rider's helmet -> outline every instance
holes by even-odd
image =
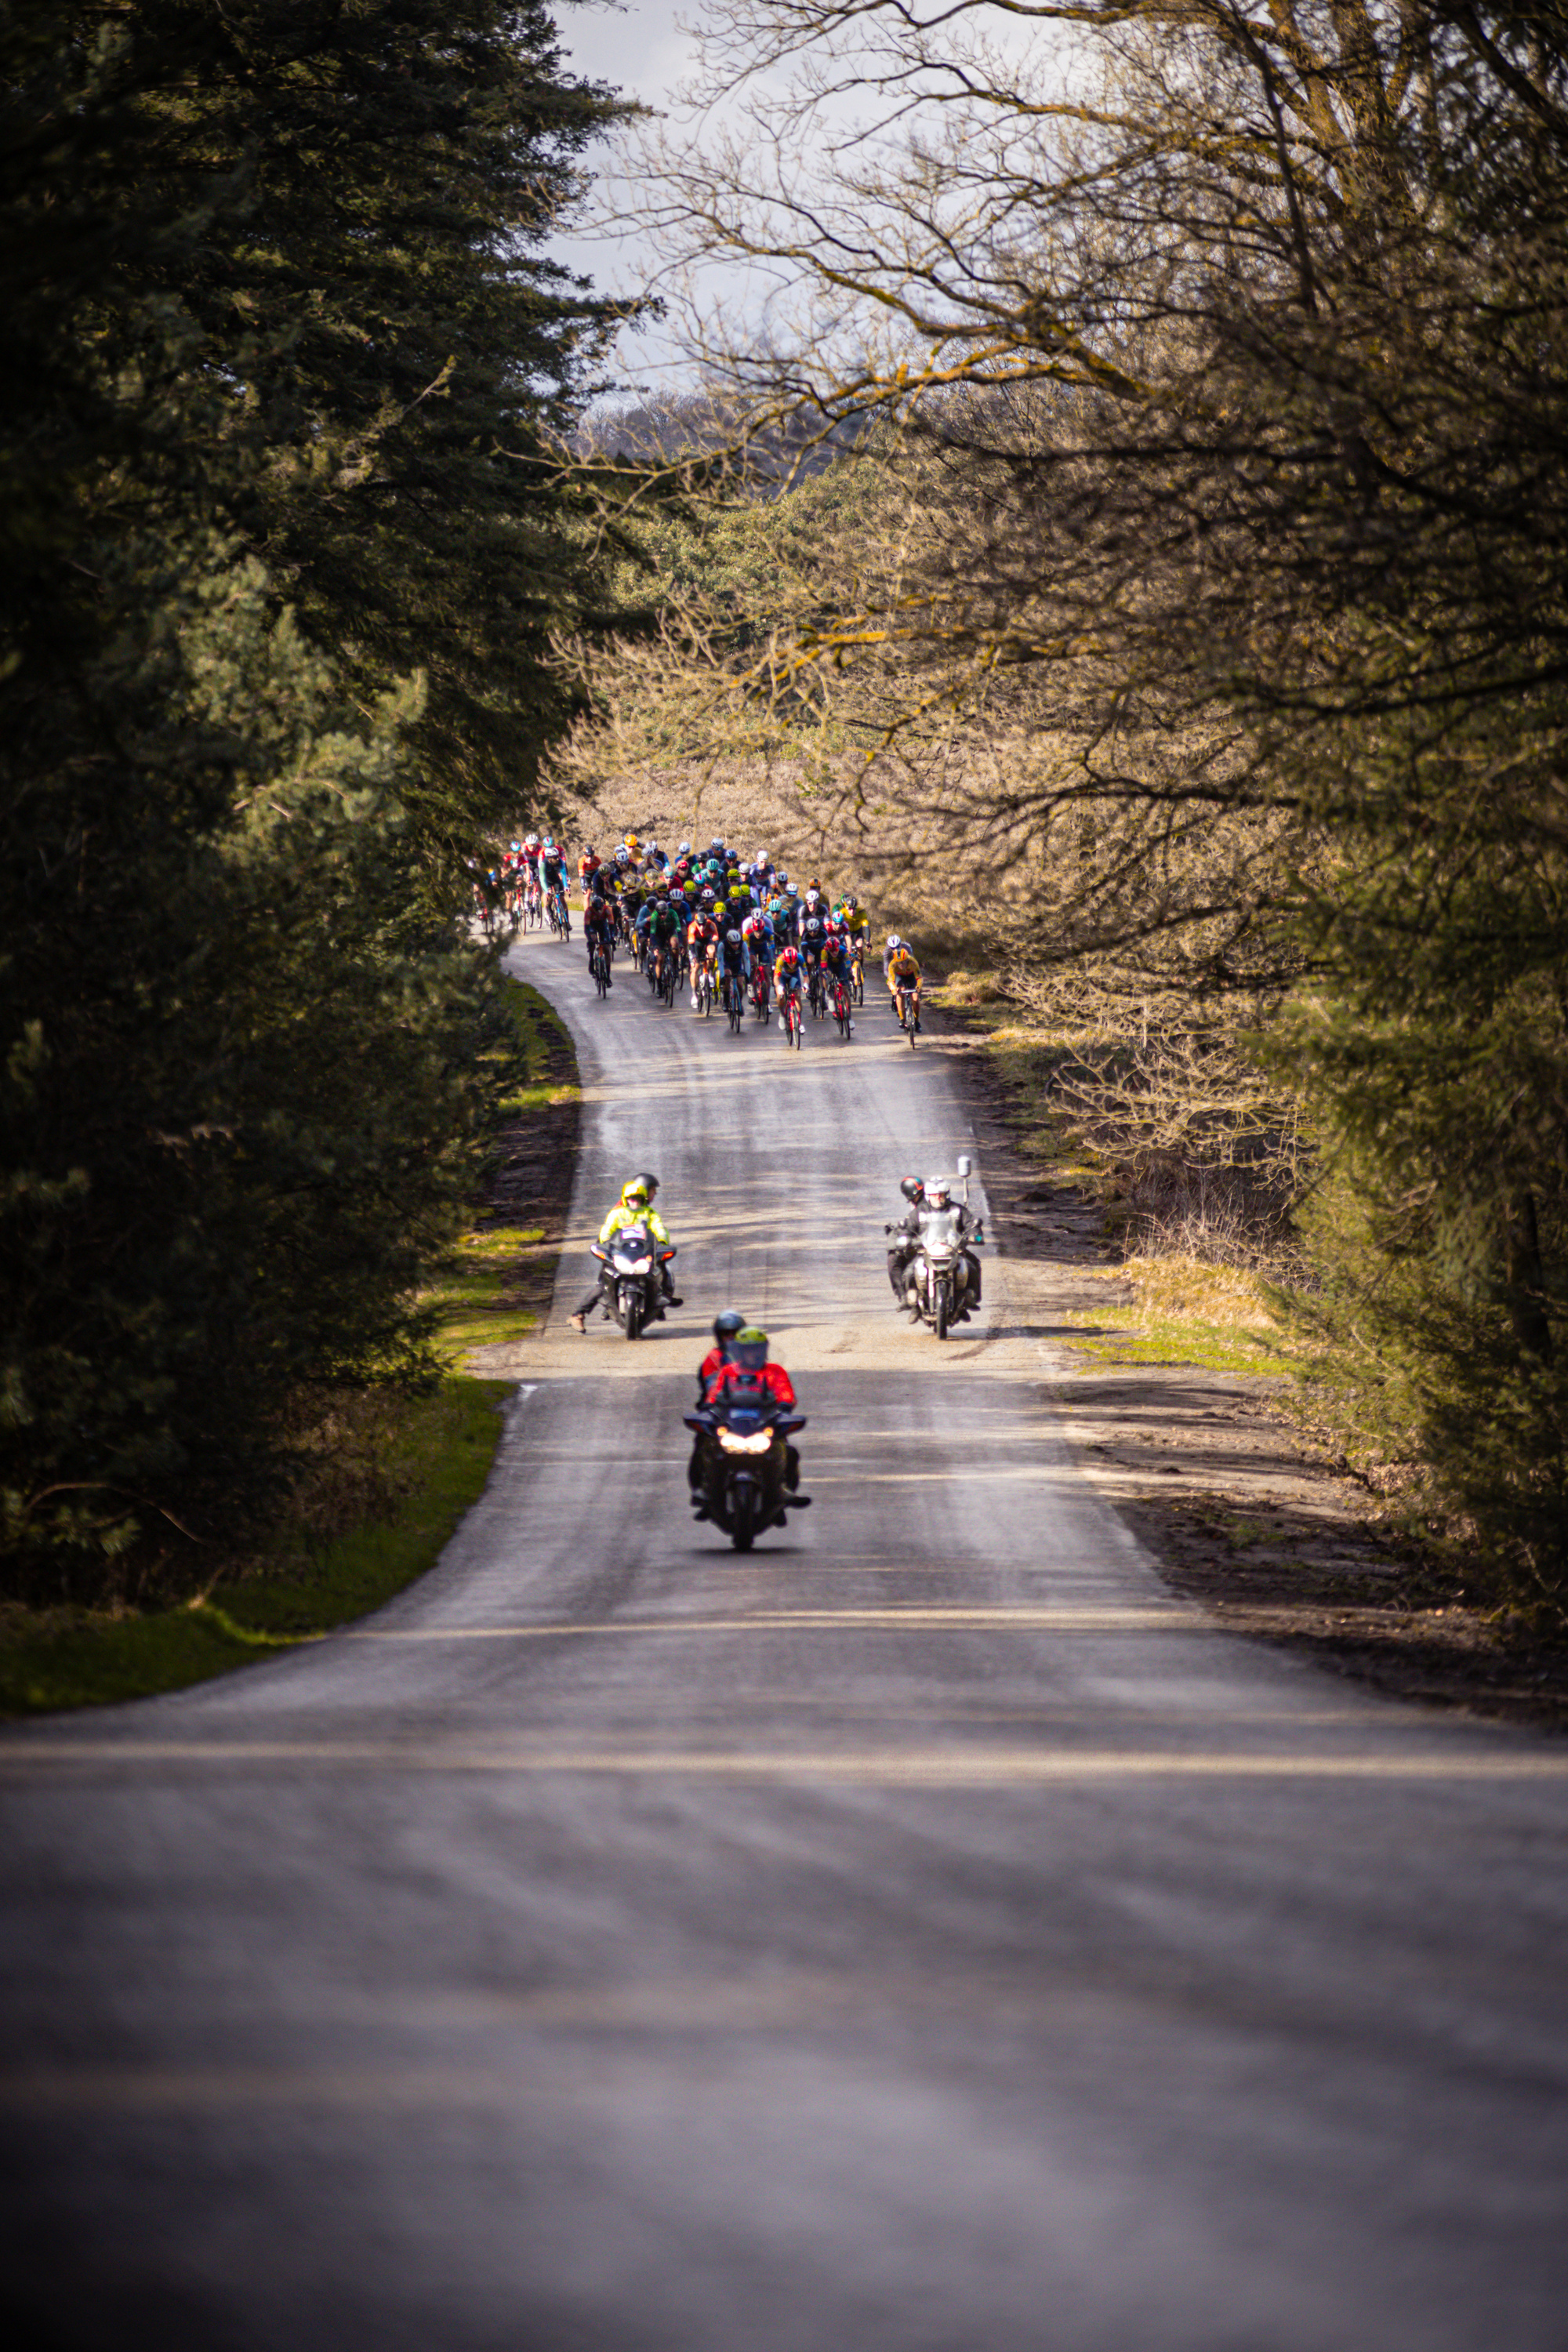
[[[659,1181],[656,1174],[647,1171],[639,1172],[631,1181],[644,1188],[650,1202],[659,1191]]]
[[[678,857],[689,857],[691,852],[691,844],[688,841],[682,841],[678,845]]]
[[[951,1180],[942,1175],[926,1179],[923,1187],[924,1202],[934,1209],[944,1209],[952,1204],[952,1188]]]
[[[629,861],[629,851],[624,843],[615,851],[615,860],[617,865],[626,866]]]
[[[787,898],[798,900],[799,895],[798,887],[792,883],[785,886],[784,894]]]
[[[799,961],[798,952],[794,946],[786,946],[782,951],[778,959],[780,967],[793,971],[798,968]]]
[[[805,902],[807,907],[815,908],[820,902],[821,893],[815,884],[807,886],[805,895]]]
[[[647,1179],[642,1176],[637,1176],[624,1183],[621,1194],[622,1206],[644,1211],[651,1205],[651,1197]]]
[[[726,846],[724,836],[716,836],[711,839],[710,845],[710,853],[714,857],[722,857]]]
[[[731,1360],[746,1370],[759,1371],[767,1364],[769,1345],[767,1334],[755,1326],[746,1326],[737,1333],[730,1347]]]
[[[552,835],[547,834],[543,836],[542,848],[547,853],[553,853],[556,845]]]
[[[724,1310],[715,1318],[712,1328],[714,1339],[721,1349],[727,1350],[739,1333],[747,1328],[747,1318],[737,1310]]]
[[[922,1196],[923,1190],[921,1180],[911,1177],[907,1177],[900,1181],[900,1190],[902,1195],[912,1204],[919,1202]]]
[[[900,937],[896,932],[888,934],[887,948],[889,952],[896,950],[902,947],[903,943]]]
[[[634,832],[628,832],[626,840],[626,846],[629,854],[635,856],[638,853],[641,845],[638,838]]]
[[[698,892],[698,903],[704,912],[710,911],[716,903],[715,895],[710,886],[704,885]]]
[[[781,868],[776,872],[774,879],[777,887],[782,890],[786,889],[789,886],[789,876]]]
[[[525,838],[525,846],[529,848],[537,848],[540,844],[540,835],[535,832],[530,832]]]
[[[726,945],[736,946],[742,944],[742,934],[739,929],[731,927],[725,933]]]
[[[820,919],[813,916],[804,924],[804,933],[806,938],[815,943],[824,939],[824,926]]]

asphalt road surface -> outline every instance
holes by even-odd
[[[1055,1433],[1047,1386],[1054,1345],[993,1257],[982,1324],[942,1348],[892,1313],[880,1236],[902,1173],[951,1162],[967,1137],[940,1052],[909,1054],[876,1007],[850,1045],[818,1028],[803,1051],[658,1008],[626,972],[599,1005],[576,944],[517,951],[573,1024],[589,1088],[574,1229],[585,1235],[631,1171],[658,1169],[687,1305],[633,1348],[607,1323],[565,1327],[589,1261],[568,1255],[547,1329],[514,1354],[521,1386],[490,1486],[431,1577],[373,1621],[215,1685],[135,1706],[11,1729],[0,1742],[6,1897],[2,1990],[5,2280],[29,2343],[199,2352],[1531,2352],[1568,2343],[1568,1750],[1538,1738],[1392,1705],[1228,1635],[1171,1598]],[[688,1518],[681,1415],[710,1315],[729,1303],[764,1319],[802,1391],[809,1510],[745,1559]]]

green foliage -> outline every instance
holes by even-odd
[[[387,1466],[401,1491],[395,1505],[323,1547],[312,1561],[289,1561],[281,1574],[259,1572],[181,1607],[130,1615],[78,1610],[0,1612],[0,1713],[16,1715],[118,1702],[211,1678],[334,1628],[380,1606],[431,1566],[488,1477],[501,1432],[500,1407],[508,1391],[505,1383],[448,1376],[438,1390],[401,1412]]]
[[[451,1244],[495,1110],[489,1047],[512,1024],[491,960],[468,943],[468,864],[515,811],[564,704],[544,639],[600,587],[546,446],[574,416],[607,313],[537,251],[575,185],[575,155],[614,107],[563,78],[543,10],[482,0],[141,0],[109,14],[19,0],[0,26],[5,338],[0,389],[0,1529],[13,1596],[132,1594],[158,1569],[162,1529],[208,1534],[276,1492],[294,1398],[364,1381],[429,1381],[438,1364],[418,1289]]]

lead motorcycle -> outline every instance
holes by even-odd
[[[592,1253],[601,1265],[601,1296],[605,1312],[616,1319],[628,1342],[638,1339],[647,1324],[663,1313],[661,1266],[677,1254],[673,1245],[658,1250],[647,1226],[637,1223],[616,1234],[608,1245],[592,1244]]]
[[[806,1507],[810,1498],[795,1495],[786,1487],[790,1437],[806,1425],[805,1417],[790,1414],[761,1383],[731,1381],[720,1403],[684,1416],[687,1426],[705,1439],[702,1496],[710,1518],[729,1535],[736,1550],[749,1551],[757,1535],[773,1526],[786,1526],[789,1508]]]
[[[915,1248],[906,1271],[904,1300],[934,1332],[939,1340],[945,1340],[952,1326],[970,1316],[978,1301],[981,1286],[979,1263],[973,1253],[984,1241],[983,1222],[972,1219],[968,1207],[968,1182],[973,1162],[965,1155],[958,1160],[957,1173],[963,1185],[963,1201],[921,1207]],[[918,1198],[922,1189],[909,1179],[904,1187],[906,1197]]]

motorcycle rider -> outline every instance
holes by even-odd
[[[737,1384],[760,1387],[779,1405],[790,1412],[796,1406],[796,1395],[785,1368],[769,1361],[768,1336],[757,1327],[747,1325],[721,1344],[725,1358],[709,1381],[702,1399],[702,1409],[721,1407],[726,1393]],[[707,1464],[711,1440],[702,1433],[696,1436],[689,1474],[695,1517],[700,1520],[709,1517],[704,1494]],[[811,1498],[798,1493],[800,1466],[798,1450],[785,1440],[784,1482],[786,1492],[799,1507],[808,1506]]]
[[[653,1241],[662,1248],[672,1247],[668,1232],[652,1202],[658,1181],[646,1173],[634,1176],[623,1187],[619,1202],[605,1218],[597,1234],[600,1246],[608,1248],[616,1234],[637,1224],[645,1226]],[[568,1319],[577,1332],[584,1331],[587,1316],[599,1302],[607,1277],[607,1270],[596,1261],[595,1286]],[[684,1302],[673,1290],[667,1260],[659,1258],[658,1265],[664,1304],[678,1307]]]
[[[899,1236],[888,1252],[888,1272],[900,1307],[912,1308],[910,1270],[922,1246],[927,1221],[956,1208],[961,1248],[964,1257],[967,1280],[959,1318],[982,1304],[982,1265],[970,1239],[980,1224],[965,1203],[954,1203],[950,1178],[935,1175],[925,1180],[905,1179],[900,1188],[910,1205],[904,1217],[886,1229],[889,1234]]]

